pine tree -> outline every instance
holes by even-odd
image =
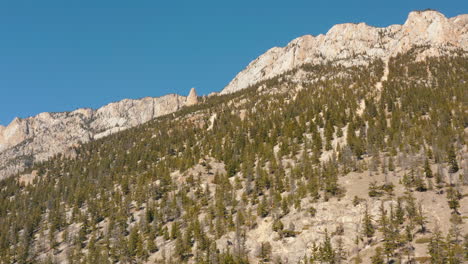
[[[380,217],[379,221],[380,229],[383,235],[384,245],[384,249],[385,255],[389,258],[393,256],[398,246],[398,230],[396,224],[394,220],[393,211],[393,207],[391,207],[391,217],[389,218],[385,209],[383,200],[380,207]]]
[[[465,261],[468,261],[468,233],[466,234],[465,234],[464,238],[464,242],[463,249],[465,253],[464,256]]]
[[[268,205],[266,199],[265,195],[263,195],[262,199],[259,205],[258,206],[257,210],[258,216],[262,217],[266,217],[269,213]]]
[[[406,213],[410,221],[414,221],[414,217],[415,217],[417,213],[417,209],[416,200],[412,192],[408,192],[406,196],[405,195],[406,205]]]
[[[384,205],[384,203],[382,200],[380,207],[379,206],[380,216],[379,220],[380,230],[383,232],[381,233],[385,233],[385,232],[388,227],[389,221],[388,222],[387,212]]]
[[[450,145],[448,152],[448,162],[450,166],[449,171],[450,173],[454,173],[458,172],[459,169],[458,164],[456,158],[455,150],[453,145]]]
[[[343,241],[342,237],[340,235],[337,240],[336,252],[335,263],[339,264],[343,263],[342,261],[347,259],[346,254],[346,252],[344,248]]]
[[[447,189],[447,197],[449,206],[454,212],[458,212],[458,209],[460,205],[459,200],[461,199],[461,195],[458,191],[458,190],[452,187],[451,187]]]
[[[430,240],[428,247],[428,253],[431,257],[431,263],[436,264],[441,264],[446,263],[445,243],[444,243],[442,235],[437,225]]]
[[[176,238],[180,237],[180,232],[179,225],[177,221],[174,221],[172,224],[171,231],[170,235],[171,239],[176,239]]]
[[[179,236],[176,238],[175,245],[175,256],[181,261],[185,261],[187,256],[186,252],[187,248],[183,238],[181,237],[183,236]]]
[[[460,243],[456,239],[455,240],[453,235],[449,232],[446,237],[445,243],[446,253],[446,263],[455,264],[462,264],[463,262],[464,254],[463,249]]]
[[[356,125],[352,122],[348,125],[347,134],[347,143],[348,145],[356,156],[357,158],[361,158],[365,151],[364,147],[364,143],[362,137],[362,133],[358,136],[356,136]]]
[[[138,228],[137,226],[136,226],[131,229],[130,234],[128,240],[128,249],[131,256],[136,256],[137,254],[137,249],[139,245],[141,242],[139,237]]]
[[[421,192],[423,192],[427,191],[427,187],[425,182],[423,178],[421,176],[419,172],[415,175],[413,184],[414,184],[416,191]]]
[[[427,157],[425,160],[424,169],[425,175],[427,178],[431,178],[433,177],[433,173],[430,166],[429,161],[429,160]]]
[[[158,248],[155,242],[156,238],[156,233],[154,229],[155,228],[150,228],[150,229],[147,236],[147,250],[151,253],[157,252]]]
[[[396,220],[398,223],[400,225],[404,223],[405,212],[403,206],[402,202],[402,198],[400,197],[398,197],[397,202],[396,210],[395,214]]]
[[[374,237],[373,236],[375,232],[375,228],[372,222],[373,222],[372,216],[369,213],[367,205],[364,213],[363,222],[363,234],[368,238]]]
[[[393,156],[390,156],[388,162],[388,170],[394,172],[395,170],[394,160]]]
[[[271,254],[272,250],[271,244],[268,242],[262,242],[258,250],[258,254],[257,257],[263,262],[269,262],[271,258]]]
[[[324,240],[319,249],[320,260],[323,262],[328,263],[335,263],[336,257],[336,252],[333,248],[327,229],[325,229],[325,235]]]
[[[96,246],[96,238],[94,234],[93,234],[90,239],[87,247],[88,249],[88,262],[91,263],[96,260],[98,259],[99,252]]]
[[[371,258],[371,263],[374,264],[384,264],[385,262],[381,247],[377,247],[375,251],[375,253]]]
[[[425,233],[426,232],[426,228],[427,218],[424,214],[421,203],[419,203],[419,204],[416,216],[415,217],[415,221],[420,227],[420,231],[421,233]]]
[[[280,237],[284,228],[284,225],[280,219],[276,219],[273,223],[272,227],[273,231],[278,232],[280,235]]]

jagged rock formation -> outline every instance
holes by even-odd
[[[170,94],[157,98],[148,97],[137,100],[127,99],[109,104],[96,110],[85,108],[70,112],[54,113],[42,113],[36,116],[23,119],[16,118],[6,127],[0,127],[0,179],[4,178],[25,168],[34,162],[45,160],[59,153],[72,154],[67,151],[78,144],[101,138],[110,134],[130,128],[146,122],[156,117],[174,112],[186,104],[186,97],[174,94]]]
[[[189,106],[194,105],[198,103],[198,98],[195,88],[191,88],[191,89],[188,96],[186,100],[186,105]]]
[[[316,36],[306,35],[293,40],[284,48],[274,47],[253,61],[242,71],[222,90],[221,94],[226,94],[238,91],[256,83],[273,77],[306,63],[315,64],[321,64],[331,62],[346,66],[364,65],[373,60],[379,58],[385,61],[389,58],[418,46],[429,46],[417,59],[422,59],[428,56],[439,56],[451,51],[459,49],[465,52],[468,51],[468,15],[464,14],[451,18],[447,18],[439,12],[430,10],[431,11],[415,11],[410,13],[406,22],[402,25],[394,25],[384,28],[373,27],[363,23],[355,24],[349,23],[336,25],[331,28],[326,35],[320,35]]]
[[[311,36],[307,35],[293,40],[284,48],[272,48],[251,63],[241,72],[222,90],[221,95],[238,91],[256,83],[273,77],[307,63],[320,64],[331,62],[346,66],[362,65],[379,58],[385,61],[399,53],[407,51],[416,46],[427,46],[417,58],[422,59],[428,56],[437,56],[451,53],[456,50],[468,52],[468,15],[460,15],[451,19],[436,11],[416,11],[410,13],[404,25],[394,25],[384,28],[376,28],[363,23],[355,24],[340,24],[332,27],[326,35]],[[183,105],[193,105],[199,103],[196,91],[192,88],[187,98],[176,95],[169,95],[159,98],[145,98],[138,100],[126,100],[108,105],[95,111],[91,109],[80,109],[67,113],[44,113],[25,119],[16,119],[6,127],[0,126],[0,179],[19,171],[33,162],[43,160],[65,151],[78,143],[100,138],[108,135],[148,121],[158,116],[173,112]]]
[[[87,262],[96,263],[164,263],[169,259],[176,263],[265,263],[384,263],[426,263],[436,252],[440,263],[464,263],[468,233],[468,167],[463,118],[468,68],[466,52],[454,51],[458,47],[444,44],[440,46],[425,45],[381,62],[380,57],[368,64],[351,67],[338,66],[366,62],[366,57],[334,61],[339,64],[305,65],[229,96],[203,97],[203,103],[106,138],[65,151],[74,159],[63,159],[59,156],[33,166],[19,176],[0,181],[0,263],[31,263],[42,262],[65,263]],[[18,118],[7,128],[1,127],[2,137],[18,145],[7,150],[38,146],[51,153],[56,144],[63,144],[73,135],[88,135],[89,140],[101,137],[155,116],[156,99],[146,98],[130,103],[126,100],[104,110],[81,109],[70,113],[42,114],[27,122]],[[196,99],[194,90],[190,98],[175,96],[170,103],[185,105]],[[16,151],[11,164],[32,160]],[[28,137],[35,131],[40,131],[42,136]]]

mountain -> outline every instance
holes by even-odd
[[[36,162],[43,161],[57,154],[62,153],[73,156],[73,148],[88,141],[101,138],[109,135],[144,123],[157,117],[171,113],[183,107],[186,103],[192,105],[197,103],[196,93],[193,89],[189,100],[185,97],[174,94],[170,94],[157,98],[148,97],[137,100],[127,99],[104,106],[96,110],[85,108],[70,112],[54,113],[42,113],[36,116],[23,119],[16,118],[6,127],[0,127],[0,179],[20,171]]]
[[[458,49],[468,51],[468,14],[460,15],[449,19],[438,11],[412,11],[403,25],[394,25],[384,28],[373,27],[363,23],[355,24],[351,23],[335,25],[324,35],[313,36],[309,35],[303,36],[293,40],[287,46],[282,48],[274,47],[253,61],[242,71],[222,90],[221,94],[232,93],[244,89],[261,81],[269,79],[304,64],[319,64],[332,63],[345,66],[364,65],[378,58],[386,61],[400,53],[408,52],[411,48],[419,46],[429,46],[416,59],[421,60],[429,56],[439,56]]]
[[[417,45],[387,58],[369,58],[358,63],[354,58],[327,63],[303,63],[238,91],[209,96],[199,101],[194,90],[176,102],[185,102],[185,106],[167,115],[159,116],[145,123],[73,146],[72,150],[30,165],[24,171],[0,181],[0,263],[198,263],[202,264],[297,263],[304,264],[333,263],[461,263],[468,261],[468,169],[466,136],[468,120],[466,113],[468,75],[467,50],[446,44],[436,45]],[[424,17],[439,13],[427,11],[409,14]],[[452,20],[466,28],[466,21],[459,18]],[[106,124],[105,130],[95,129],[94,135],[110,130]],[[425,30],[413,34],[427,35]],[[110,114],[102,120],[113,120]],[[17,146],[31,144],[27,140]]]
[[[257,83],[274,77],[305,64],[318,65],[329,63],[346,66],[366,65],[377,59],[382,59],[386,65],[389,59],[400,53],[404,53],[415,47],[428,46],[416,59],[421,60],[429,56],[442,56],[457,50],[468,51],[468,15],[461,15],[448,19],[438,11],[412,11],[404,25],[393,25],[386,28],[376,28],[363,23],[355,24],[341,24],[333,26],[326,35],[313,36],[307,35],[293,40],[284,48],[272,48],[251,63],[242,71],[222,90],[220,94],[229,94],[246,88]],[[174,112],[186,102],[187,107],[197,103],[197,95],[191,89],[188,99],[174,95],[168,95],[158,99],[146,98],[139,100],[126,100],[106,106],[96,111],[89,109],[79,109],[70,113],[44,113],[34,117],[23,119],[16,119],[6,127],[0,126],[0,179],[29,167],[33,162],[42,161],[54,155],[65,152],[78,144],[141,124],[159,116]]]

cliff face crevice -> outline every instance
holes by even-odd
[[[59,153],[67,153],[70,149],[78,144],[87,142],[94,139],[98,139],[117,132],[142,124],[154,118],[174,112],[186,104],[186,97],[174,94],[170,94],[157,98],[148,97],[136,100],[128,99],[117,102],[111,103],[96,110],[85,108],[70,112],[54,113],[43,113],[25,119],[15,118],[7,127],[0,127],[0,179],[4,178],[25,168],[35,162],[45,160]]]
[[[350,23],[335,25],[324,35],[313,36],[306,35],[293,40],[284,48],[275,47],[269,50],[253,61],[242,71],[222,90],[221,94],[226,94],[236,92],[256,83],[273,77],[306,63],[315,64],[322,64],[330,62],[345,66],[364,65],[373,60],[378,59],[386,60],[400,53],[404,53],[416,46],[429,46],[417,59],[421,60],[429,56],[440,56],[456,50],[468,51],[468,15],[464,14],[451,18],[447,18],[442,14],[436,11],[416,11],[410,13],[404,25],[392,25],[385,28],[372,27],[364,23],[354,24]]]

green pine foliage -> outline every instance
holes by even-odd
[[[389,59],[390,72],[379,97],[375,97],[375,84],[383,75],[383,61],[376,61],[367,66],[306,65],[233,94],[207,98],[205,102],[156,119],[145,124],[83,145],[74,149],[76,157],[57,156],[47,161],[33,165],[28,171],[37,170],[39,175],[31,185],[19,184],[19,175],[0,181],[0,263],[37,263],[40,252],[58,252],[65,243],[69,245],[67,257],[71,263],[116,263],[144,262],[154,253],[159,252],[168,244],[174,245],[174,251],[164,253],[166,263],[180,263],[190,261],[198,263],[249,263],[244,234],[264,218],[276,219],[272,229],[281,239],[298,234],[294,228],[285,228],[281,219],[288,214],[305,211],[311,218],[320,213],[311,206],[304,206],[304,201],[318,202],[341,198],[346,192],[339,183],[339,178],[351,172],[367,171],[369,160],[379,161],[384,173],[396,171],[396,154],[415,155],[428,152],[427,159],[414,167],[402,181],[409,191],[429,191],[425,178],[432,178],[431,164],[448,164],[452,175],[459,172],[456,154],[463,149],[466,123],[466,82],[468,75],[466,59],[460,56],[429,58],[424,62],[416,62],[414,51]],[[370,240],[380,231],[384,239],[383,246],[372,259],[373,263],[384,263],[383,258],[395,258],[411,239],[402,239],[397,231],[407,229],[407,237],[426,230],[427,217],[414,199],[410,196],[397,198],[399,204],[389,209],[382,208],[379,228],[368,210],[364,211],[364,226],[360,233]],[[460,248],[455,246],[456,239],[439,234],[431,240],[429,252],[434,262],[460,259]],[[310,258],[310,262],[334,263],[344,255],[328,233]],[[392,195],[393,187],[390,183],[374,184],[368,191],[373,200]],[[221,251],[216,247],[216,240],[231,232],[237,235],[229,250]],[[450,206],[456,214],[461,198],[455,187],[448,187],[447,197]],[[265,241],[259,249],[258,260],[273,261],[271,244]],[[311,78],[300,83],[303,89],[296,91],[292,75],[301,70]],[[433,173],[439,187],[445,188],[443,175]],[[205,173],[201,175],[188,173],[195,166],[201,166]],[[364,113],[358,116],[361,101],[365,103]],[[223,164],[225,171],[216,169],[216,164]],[[209,120],[215,113],[216,117],[212,127]],[[315,76],[329,76],[312,82]]]

